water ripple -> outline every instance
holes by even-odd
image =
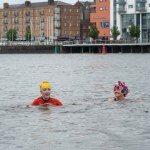
[[[149,86],[150,80],[149,76],[150,72],[149,66],[150,62],[150,54],[120,54],[110,54],[103,56],[99,54],[70,54],[54,55],[42,54],[4,55],[0,55],[0,72],[1,76],[0,81],[1,85],[0,112],[0,149],[14,150],[35,150],[46,149],[63,150],[61,149],[70,150],[110,150],[108,149],[115,150],[146,150],[150,149],[150,137],[149,131],[150,123],[149,119],[150,117]],[[56,97],[64,103],[64,106],[60,107],[34,107],[30,105],[33,100],[40,95],[39,88],[40,82],[45,79],[48,80],[52,85],[52,96]],[[113,101],[113,84],[119,80],[124,81],[129,87],[130,91],[126,100],[121,102]]]

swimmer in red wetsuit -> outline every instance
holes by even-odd
[[[43,105],[47,105],[62,106],[63,105],[58,99],[50,97],[51,91],[51,86],[48,81],[44,80],[40,86],[40,91],[42,96],[39,97],[32,102],[33,107],[34,106]]]

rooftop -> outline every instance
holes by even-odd
[[[34,2],[36,3],[31,3],[31,6],[29,7],[36,7],[47,6],[48,4],[48,2]],[[25,8],[25,6],[26,8],[25,3],[21,3],[23,4],[19,4],[9,5],[9,8]],[[58,6],[62,5],[60,6],[65,5],[71,5],[71,4],[59,1],[55,1],[54,4],[55,5],[60,5]]]

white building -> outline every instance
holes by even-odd
[[[113,21],[112,25],[113,24],[115,24],[118,28],[121,33],[120,38],[127,41],[131,40],[128,31],[128,27],[133,24],[139,27],[141,32],[140,35],[139,41],[145,43],[150,42],[150,0],[109,0],[114,2],[110,5],[114,6],[113,10],[114,12],[112,15],[111,23]]]

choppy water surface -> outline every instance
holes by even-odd
[[[150,150],[150,98],[149,100],[150,94],[150,54],[109,54],[104,56],[99,54],[62,54],[58,55],[48,54],[38,54],[30,55],[21,54],[19,55],[0,55],[0,89],[1,93],[0,104],[0,150],[71,150]],[[52,96],[53,96],[59,99],[64,103],[64,107],[52,107],[45,109],[34,107],[26,107],[26,105],[31,104],[34,98],[39,97],[39,86],[43,79],[47,79],[52,85]],[[113,93],[112,91],[114,82],[119,80],[124,81],[128,84],[130,91],[126,101],[120,102],[112,101]]]

